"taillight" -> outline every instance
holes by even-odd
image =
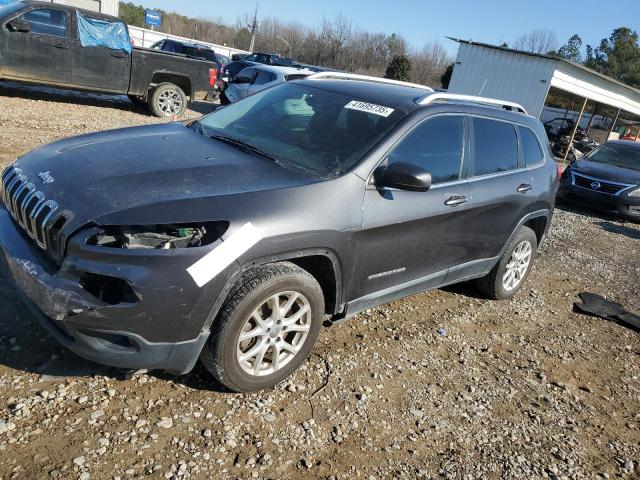
[[[559,179],[562,175],[564,169],[563,168],[562,164],[560,162],[556,162],[557,164],[557,176]]]
[[[209,84],[212,88],[213,87],[216,85],[217,77],[217,73],[218,73],[216,68],[213,68],[209,69]]]

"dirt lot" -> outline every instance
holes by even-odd
[[[470,284],[421,294],[371,310],[342,325],[324,329],[311,359],[287,382],[269,391],[245,396],[221,392],[201,367],[179,379],[155,372],[131,375],[84,361],[62,349],[33,322],[2,271],[0,277],[0,480],[15,478],[105,479],[110,478],[452,478],[477,479],[520,478],[640,478],[640,334],[619,325],[571,312],[577,292],[596,291],[640,313],[640,226],[580,210],[560,209],[526,286],[511,303],[482,300]],[[122,98],[92,97],[45,92],[0,84],[0,166],[35,147],[58,138],[104,129],[158,122]],[[190,117],[209,111],[212,107],[201,103]]]

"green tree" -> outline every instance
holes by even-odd
[[[144,20],[145,16],[143,7],[135,5],[130,2],[120,2],[119,7],[119,11],[120,17],[126,24],[139,27],[144,27]]]
[[[404,55],[395,55],[392,59],[386,70],[385,78],[398,80],[403,81],[409,81],[411,72],[412,64],[408,57]]]
[[[452,64],[448,65],[445,71],[441,77],[441,84],[443,89],[448,89],[449,85],[452,75],[454,67],[454,66],[453,62]]]
[[[582,63],[582,59],[581,50],[583,42],[581,38],[578,34],[574,34],[568,41],[568,42],[559,48],[556,52],[552,52],[552,55],[577,63]]]
[[[610,76],[633,87],[640,88],[640,49],[638,33],[626,27],[621,27],[614,30],[610,37],[603,39],[598,47],[587,46],[587,58],[585,62],[586,66],[606,75]]]

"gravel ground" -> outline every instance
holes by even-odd
[[[323,329],[313,355],[291,379],[269,391],[247,395],[224,393],[199,366],[189,375],[178,378],[155,372],[130,374],[86,362],[61,348],[30,319],[4,274],[0,272],[0,478],[106,479],[111,478],[411,478],[512,479],[640,478],[640,335],[621,325],[573,313],[572,304],[581,290],[599,293],[626,305],[630,310],[640,312],[640,226],[566,207],[557,210],[553,225],[525,287],[510,303],[484,300],[467,284],[416,295],[366,312],[340,325]],[[40,144],[70,135],[159,121],[120,98],[45,92],[0,84],[0,166]],[[212,108],[204,103],[187,113],[194,117]]]

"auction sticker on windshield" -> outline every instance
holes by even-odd
[[[385,117],[387,117],[394,112],[394,109],[382,106],[354,100],[348,103],[344,108],[361,111],[374,114]]]

